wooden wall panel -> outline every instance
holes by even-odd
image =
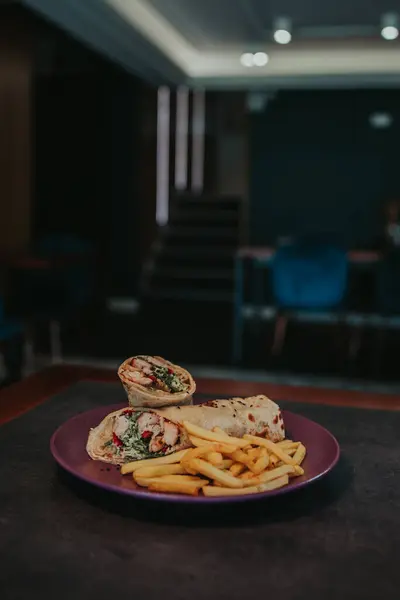
[[[139,96],[138,113],[140,121],[139,127],[138,146],[141,152],[136,164],[139,171],[139,179],[138,186],[139,194],[136,201],[137,211],[138,237],[138,256],[139,264],[142,265],[150,255],[151,247],[157,236],[156,209],[156,170],[157,148],[157,88],[142,83],[138,91]]]
[[[0,253],[12,253],[26,247],[30,242],[31,186],[31,150],[32,132],[31,121],[32,103],[31,87],[33,66],[32,33],[30,25],[21,13],[0,9]]]

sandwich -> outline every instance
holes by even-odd
[[[139,355],[125,360],[118,369],[118,375],[128,396],[129,405],[133,407],[152,407],[152,408],[175,405],[191,404],[193,395],[196,389],[195,381],[188,371],[158,356]]]
[[[106,416],[99,425],[90,430],[87,445],[87,452],[92,459],[115,464],[162,456],[191,447],[192,443],[183,425],[186,421],[209,430],[218,427],[228,434],[237,437],[242,437],[246,434],[262,436],[274,442],[282,441],[285,436],[284,422],[279,406],[265,396],[261,395],[247,398],[234,398],[230,400],[212,400],[197,406],[175,406],[158,409],[141,408],[137,409],[130,407],[118,410]]]

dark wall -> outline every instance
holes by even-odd
[[[94,57],[92,62],[86,60],[84,69],[58,61],[51,73],[42,74],[36,78],[35,127],[36,132],[35,149],[36,172],[35,185],[35,239],[56,231],[72,233],[92,241],[100,255],[108,293],[134,293],[139,265],[137,247],[138,225],[137,205],[139,201],[138,178],[139,137],[138,130],[140,119],[137,109],[137,97],[140,92],[140,82],[98,57]]]
[[[31,85],[33,70],[32,50],[34,30],[29,20],[19,8],[0,6],[0,13],[0,252],[6,254],[23,251],[30,241],[31,198],[31,124],[30,119],[31,99]]]
[[[398,173],[398,143],[400,131],[400,91],[359,91],[283,92],[270,102],[264,112],[250,115],[250,237],[253,244],[274,244],[279,236],[320,233],[329,234],[348,246],[373,246],[381,234],[382,220],[382,206],[391,196],[400,196],[400,179]],[[377,111],[388,111],[393,117],[393,125],[387,129],[373,129],[369,122],[369,115]]]

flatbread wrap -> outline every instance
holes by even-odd
[[[284,421],[279,406],[265,396],[260,395],[247,398],[234,398],[230,400],[212,400],[199,406],[177,406],[158,409],[141,408],[141,409],[126,408],[118,410],[106,416],[97,427],[90,430],[87,445],[87,451],[91,458],[114,464],[122,464],[127,462],[166,455],[192,446],[188,435],[182,424],[184,420],[209,430],[218,427],[230,435],[241,437],[246,434],[259,435],[276,442],[284,439],[285,435]]]
[[[128,396],[129,405],[133,407],[149,407],[153,408],[176,405],[191,404],[193,395],[196,389],[195,381],[188,371],[158,356],[139,355],[125,360],[118,369],[118,375]]]

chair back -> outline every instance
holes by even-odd
[[[383,314],[396,315],[400,314],[400,250],[392,250],[387,256],[383,258],[378,266],[376,284],[376,298],[377,310]]]
[[[91,243],[83,239],[67,234],[53,234],[41,239],[37,246],[37,251],[39,256],[52,259],[82,255],[82,260],[73,261],[69,264],[67,260],[66,266],[49,275],[55,287],[63,290],[66,302],[70,302],[74,305],[82,305],[89,299],[93,289],[94,283],[94,267],[91,258],[93,251],[93,247]],[[89,260],[84,260],[85,254]]]
[[[326,309],[338,307],[342,302],[346,292],[348,269],[348,263],[346,251],[334,245],[319,243],[298,242],[278,249],[271,266],[273,292],[277,305],[283,308],[306,309]]]

